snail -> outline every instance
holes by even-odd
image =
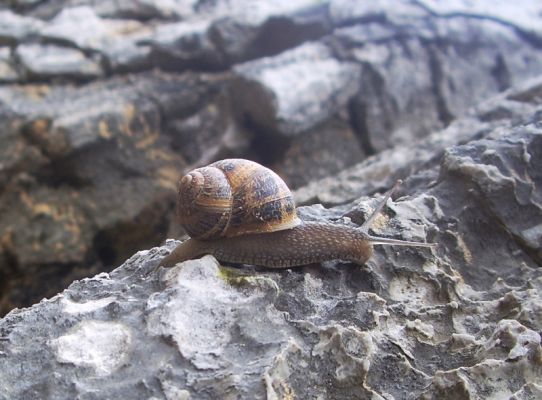
[[[400,182],[387,192],[374,211],[361,227],[354,227],[328,222],[306,222],[298,218],[293,196],[283,180],[271,170],[255,162],[242,159],[225,159],[187,173],[180,179],[177,203],[177,218],[191,237],[176,247],[157,267],[171,267],[183,261],[212,253],[218,261],[256,265],[274,268],[285,268],[338,259],[364,264],[372,254],[372,244],[379,244],[433,247],[432,243],[415,242],[376,237],[369,234],[370,226]]]

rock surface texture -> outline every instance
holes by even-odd
[[[64,289],[70,281],[114,268],[139,249],[152,247],[181,234],[172,217],[176,180],[183,171],[231,156],[253,159],[273,168],[294,188],[299,188],[299,203],[341,204],[386,189],[397,176],[404,177],[428,160],[438,160],[439,152],[459,141],[452,129],[443,135],[441,146],[414,149],[413,142],[452,124],[471,107],[508,88],[542,74],[541,5],[535,1],[523,1],[512,7],[488,1],[466,2],[401,1],[373,4],[348,0],[310,1],[203,1],[115,1],[75,0],[66,2],[16,0],[0,5],[0,284],[0,316],[16,306],[26,306]],[[358,185],[334,184],[336,189],[319,192],[320,179],[338,176],[357,179]],[[358,176],[359,168],[385,159],[389,153],[396,157],[389,173],[377,165]]]
[[[142,398],[157,399],[542,399],[542,6],[539,2],[431,1],[356,2],[351,0],[254,2],[235,1],[54,1],[14,0],[0,7],[0,313],[0,365],[0,399]],[[302,219],[361,225],[375,206],[381,193],[399,179],[406,180],[374,224],[374,235],[438,243],[437,249],[377,245],[373,256],[364,266],[338,261],[281,270],[219,264],[211,255],[150,273],[179,242],[171,240],[156,248],[167,237],[181,237],[173,216],[176,180],[187,169],[231,156],[251,158],[275,169],[292,185]]]

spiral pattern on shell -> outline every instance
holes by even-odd
[[[293,196],[283,180],[274,172],[258,163],[241,159],[226,159],[192,171],[180,179],[177,206],[177,215],[180,223],[193,238],[205,240],[255,233],[271,232],[293,228],[301,223],[296,213]]]

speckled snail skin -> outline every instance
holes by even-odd
[[[220,261],[256,265],[277,268],[285,268],[338,259],[347,260],[362,264],[372,255],[372,244],[382,244],[433,247],[434,244],[405,241],[371,236],[367,231],[399,182],[385,196],[376,209],[360,228],[322,222],[305,222],[298,219],[292,194],[282,179],[271,170],[251,161],[240,159],[226,159],[192,171],[180,179],[177,203],[177,214],[179,221],[192,238],[182,243],[160,262],[159,267],[171,267],[183,261],[211,254]]]

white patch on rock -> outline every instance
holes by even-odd
[[[115,301],[115,297],[106,297],[101,299],[88,301],[82,303],[74,302],[64,297],[61,299],[61,303],[63,306],[63,311],[70,314],[75,314],[86,313],[94,311],[105,307]]]
[[[522,231],[521,233],[523,237],[527,242],[530,247],[537,248],[542,238],[542,224],[538,224]]]
[[[75,326],[70,333],[50,341],[50,346],[55,350],[57,359],[60,363],[71,363],[77,366],[90,368],[94,369],[95,374],[99,376],[106,376],[110,374],[125,363],[131,348],[132,336],[128,327],[119,323],[113,322],[97,321],[84,321]]]
[[[414,331],[429,339],[431,339],[435,336],[435,332],[434,328],[431,324],[423,323],[420,319],[416,319],[413,321],[407,320],[406,323],[406,328],[412,331]]]
[[[437,295],[435,286],[432,282],[416,277],[396,276],[390,282],[388,291],[391,299],[393,300],[407,303],[412,306],[416,305],[421,307],[427,303],[425,302],[434,302],[434,304],[438,304],[439,300]]]
[[[89,77],[96,77],[102,74],[102,68],[99,62],[91,57],[87,57],[83,52],[77,49],[47,44],[42,45],[30,43],[19,45],[16,50],[16,55],[19,59],[21,63],[29,72],[40,75],[54,76],[67,75],[73,75]]]
[[[334,325],[319,330],[319,341],[313,348],[312,355],[328,359],[334,359],[336,363],[335,375],[338,380],[344,381],[361,375],[360,373],[369,371],[370,366],[370,362],[377,348],[370,332],[362,332],[353,326],[349,327],[343,327],[339,325]]]
[[[486,342],[481,350],[481,354],[486,358],[490,357],[503,359],[509,361],[516,361],[521,358],[527,357],[530,353],[537,359],[542,353],[540,344],[541,340],[540,334],[525,327],[515,320],[500,320],[491,338]]]
[[[217,369],[223,366],[226,350],[239,344],[232,344],[232,333],[239,328],[243,337],[257,340],[261,343],[275,343],[284,340],[280,328],[274,329],[274,325],[284,324],[282,314],[271,308],[254,310],[260,315],[247,314],[246,309],[251,310],[259,304],[263,295],[261,290],[250,291],[251,284],[260,287],[264,283],[260,279],[246,278],[247,286],[241,291],[229,284],[225,276],[221,274],[216,259],[210,255],[198,260],[191,260],[184,262],[178,267],[167,270],[163,278],[167,289],[151,297],[147,303],[147,308],[151,311],[147,317],[147,327],[151,335],[162,335],[173,338],[182,356],[190,361],[198,369]],[[267,284],[267,289],[273,293],[277,292],[273,286]],[[262,308],[266,302],[261,302]]]
[[[275,357],[271,366],[264,374],[264,379],[266,387],[266,391],[267,399],[272,400],[277,400],[287,398],[296,398],[295,394],[288,382],[291,374],[291,369],[289,363],[290,355],[301,352],[300,347],[295,342],[290,341],[283,351]],[[309,366],[305,364],[300,367],[307,368]]]
[[[452,333],[452,348],[453,350],[457,350],[472,346],[479,345],[479,343],[476,339],[475,336],[465,333]]]
[[[161,383],[164,394],[167,400],[189,400],[191,396],[189,391],[178,387],[173,383],[166,381]]]
[[[177,290],[170,300],[159,310],[149,316],[148,326],[151,333],[158,334],[171,335],[175,341],[181,354],[192,361],[196,367],[204,369],[217,367],[217,358],[221,356],[224,348],[230,340],[230,328],[233,323],[233,315],[232,311],[239,302],[244,302],[237,293],[229,288],[219,277],[218,263],[209,257],[205,257],[201,260],[192,260],[182,263],[182,267],[168,270],[164,278],[167,286],[174,286]],[[148,304],[154,304],[151,296]]]

